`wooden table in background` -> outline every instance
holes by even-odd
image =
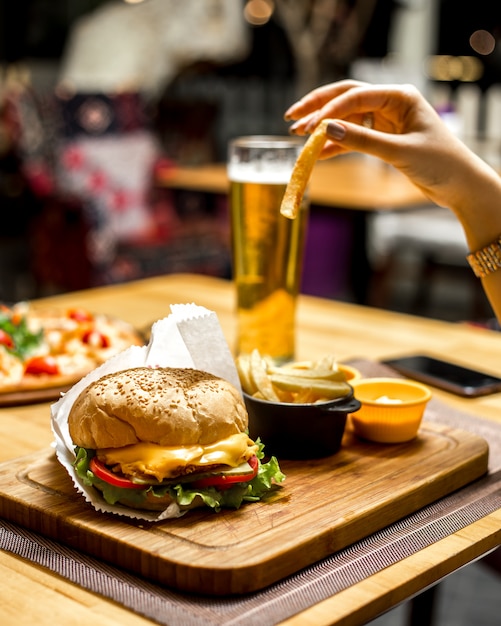
[[[415,207],[429,202],[421,191],[396,169],[374,158],[358,155],[349,155],[315,163],[309,185],[309,197],[312,205],[341,209],[368,211],[400,210]],[[223,195],[228,193],[228,181],[225,164],[218,163],[191,167],[182,167],[166,168],[157,172],[157,183],[169,188],[187,190]]]
[[[362,304],[367,303],[372,271],[367,253],[367,216],[376,211],[399,211],[424,206],[429,206],[430,202],[418,188],[396,169],[375,158],[356,154],[351,154],[324,161],[318,161],[313,168],[308,191],[311,207],[303,274],[303,291],[308,294],[326,297],[339,297],[343,291],[351,292],[355,301]],[[224,196],[228,194],[229,186],[225,164],[218,163],[191,167],[179,167],[160,169],[157,174],[157,184],[182,193],[198,193],[211,196]]]
[[[501,376],[501,334],[468,326],[421,318],[339,302],[301,296],[298,314],[298,359],[311,359],[333,351],[340,360],[363,358],[374,360],[428,348],[439,357],[450,357],[469,366],[477,366]],[[422,590],[456,569],[474,560],[501,543],[501,509],[322,602],[285,622],[289,626],[308,624],[363,624]],[[0,574],[2,582],[0,622],[20,626],[87,623],[103,626],[145,626],[151,622],[100,596],[79,587],[33,563],[0,551]],[[149,327],[152,322],[169,314],[169,305],[193,301],[216,312],[229,344],[233,345],[235,330],[233,286],[229,282],[213,278],[187,275],[172,275],[133,283],[67,294],[45,300],[61,306],[83,306],[95,311],[118,316],[140,328]],[[32,406],[0,408],[0,462],[5,462],[47,447],[54,440],[50,429],[49,404],[37,404]],[[501,424],[501,394],[466,400],[435,390],[435,396],[455,407]]]

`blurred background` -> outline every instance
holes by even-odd
[[[457,2],[453,0],[187,0],[3,0],[0,6],[0,212],[0,300],[10,301],[172,272],[193,271],[230,278],[226,197],[214,194],[169,188],[159,181],[178,168],[225,161],[228,139],[242,134],[287,134],[283,113],[293,101],[316,86],[349,76],[373,82],[412,82],[422,90],[458,135],[494,166],[501,167],[501,7],[491,0]],[[367,233],[375,296],[368,304],[444,319],[491,324],[492,312],[464,260],[465,242],[453,218],[436,207],[424,206],[412,211],[369,215]],[[333,263],[326,263],[321,288],[314,291],[305,276],[304,293],[356,301],[344,257]],[[354,246],[353,233],[340,219],[337,237]]]

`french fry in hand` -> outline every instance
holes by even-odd
[[[282,215],[290,219],[295,219],[299,211],[312,170],[326,141],[326,130],[329,120],[322,120],[308,139],[304,145],[296,161],[282,201],[280,211]]]

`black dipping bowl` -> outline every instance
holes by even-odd
[[[264,451],[267,456],[274,455],[280,459],[314,459],[331,455],[339,450],[344,432],[348,415],[358,410],[362,404],[354,397],[352,389],[350,394],[331,401],[313,404],[298,404],[267,401],[243,394],[249,417],[249,434],[252,439],[260,438],[265,447]]]

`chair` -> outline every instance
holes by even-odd
[[[369,217],[368,232],[368,243],[369,255],[374,272],[369,299],[371,305],[389,309],[396,282],[403,276],[412,287],[412,292],[410,306],[411,312],[418,314],[429,314],[433,303],[434,290],[444,289],[439,284],[440,277],[446,277],[450,286],[454,277],[461,281],[461,290],[466,287],[470,294],[470,302],[466,317],[470,319],[480,319],[491,315],[487,300],[479,282],[474,276],[466,261],[468,250],[464,232],[459,222],[449,210],[433,205],[426,205],[412,210],[393,212],[380,212]]]

